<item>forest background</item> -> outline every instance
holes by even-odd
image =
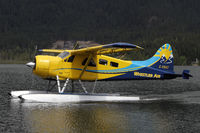
[[[39,49],[44,48],[52,48],[52,45],[59,40],[76,42],[76,40],[87,41],[93,41],[101,44],[105,44],[115,42],[127,42],[135,44],[145,48],[143,51],[129,52],[127,59],[136,60],[147,59],[153,55],[157,50],[161,46],[165,43],[170,43],[172,46],[176,65],[191,65],[192,61],[200,58],[200,0],[0,0],[0,63],[23,63],[32,60],[34,53],[36,44]]]

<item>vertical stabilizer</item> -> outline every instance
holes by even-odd
[[[166,43],[168,44],[164,44],[162,47],[161,46],[152,58],[157,58],[157,61],[152,64],[151,67],[164,70],[167,71],[173,72],[174,68],[173,57],[172,46],[171,48],[170,44]]]

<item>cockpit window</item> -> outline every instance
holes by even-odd
[[[118,67],[119,64],[115,62],[112,62],[111,60],[110,65],[113,67]]]
[[[65,52],[67,51],[60,53],[61,54],[57,55],[63,59],[69,55],[69,52]]]
[[[107,65],[108,63],[108,61],[103,59],[99,59],[99,64],[103,65]]]
[[[96,65],[93,59],[91,59],[88,65],[89,66],[91,66],[96,67]],[[89,58],[85,58],[82,63],[83,67],[85,65],[88,59]]]
[[[73,55],[69,57],[68,62],[73,62],[75,55]]]

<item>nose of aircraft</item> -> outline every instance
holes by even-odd
[[[32,68],[36,67],[35,66],[35,63],[33,62],[29,62],[25,65]]]
[[[53,70],[57,68],[59,64],[58,61],[60,59],[60,57],[48,56],[48,55],[37,55],[37,56],[36,55],[34,61],[33,62],[29,62],[25,65],[29,67],[32,68],[33,72],[35,75],[42,77],[42,78],[49,78],[50,76],[52,76],[52,74],[50,73],[52,69]],[[54,74],[53,72],[55,72],[53,71],[52,73]],[[55,75],[53,75],[55,77]]]

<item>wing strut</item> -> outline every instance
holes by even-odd
[[[85,93],[88,93],[86,89],[83,85],[81,81],[81,78],[84,73],[86,69],[89,64],[89,62],[90,62],[92,58],[92,54],[90,54],[83,69],[80,74],[79,78],[79,82],[81,85]]]
[[[89,64],[90,60],[91,62],[92,54],[90,54],[83,69],[81,72],[80,77],[79,75],[79,80],[81,80],[81,78],[84,73],[86,69]]]

